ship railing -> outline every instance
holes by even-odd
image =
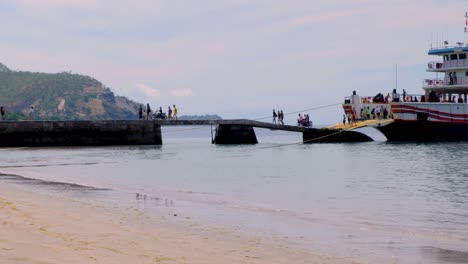
[[[424,79],[423,82],[423,87],[432,87],[445,86],[445,80],[443,79],[438,78],[436,79]]]
[[[428,70],[447,69],[450,68],[459,68],[468,67],[468,60],[455,60],[451,61],[432,61],[428,62],[427,67]]]
[[[373,99],[376,96],[359,96],[360,98],[361,103],[372,103]],[[350,96],[345,96],[344,99],[344,104],[351,104],[352,102],[352,97]]]
[[[462,85],[467,85],[468,83],[468,77],[455,77],[453,75],[451,79],[449,75],[448,77],[447,77],[443,79],[437,78],[439,79],[424,79],[423,82],[423,86],[424,88],[437,87],[443,86]]]
[[[456,45],[454,44],[450,45],[444,44],[439,43],[434,45],[434,46],[429,49],[432,50],[445,49],[450,48],[459,48],[468,47],[468,43],[459,42],[461,43],[456,43]]]
[[[386,104],[392,102],[392,100],[391,93],[388,93],[390,97],[386,98],[388,96],[384,96],[384,101],[374,101],[374,96],[360,96],[361,102],[361,104]],[[399,102],[410,102],[415,101],[420,102],[422,97],[425,95],[421,94],[405,94],[405,97],[401,94],[399,94]],[[344,104],[351,104],[351,98],[350,96],[346,96],[345,98],[344,96]]]
[[[385,100],[385,94],[384,97],[384,101],[374,101],[375,95],[373,96],[360,96],[360,100],[361,104],[378,104],[387,103]],[[351,96],[345,96],[344,99],[344,104],[350,104],[352,103]],[[389,100],[391,100],[390,97]]]

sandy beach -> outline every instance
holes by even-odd
[[[3,183],[0,186],[0,263],[181,263],[316,263],[358,263],[351,260],[294,247],[279,238],[265,237],[241,234],[232,230],[206,226],[191,220],[173,221],[170,216],[150,217],[135,208],[112,208],[103,204],[86,202],[73,199],[41,194]]]

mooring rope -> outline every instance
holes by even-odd
[[[259,147],[259,149],[264,149],[281,147],[285,146],[296,145],[302,145],[300,144],[316,141],[325,138],[341,133],[345,131],[349,131],[356,128],[351,128],[349,129],[343,129],[327,135],[322,136],[307,140],[298,142],[281,144],[276,145],[272,146]]]

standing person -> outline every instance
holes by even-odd
[[[399,102],[399,97],[401,96],[397,93],[396,89],[393,89],[392,96],[392,102]]]
[[[168,106],[168,119],[172,119],[172,110],[170,106]]]
[[[356,112],[353,108],[352,112],[351,116],[352,114],[352,120],[351,121],[352,125],[356,125]]]
[[[162,107],[160,107],[159,110],[159,115],[161,119],[165,119],[164,115],[163,114]]]
[[[453,72],[453,84],[456,85],[457,85],[457,77],[456,72]]]
[[[404,102],[408,101],[406,99],[406,94],[407,94],[405,90],[406,89],[403,89],[403,93],[402,94],[403,98],[403,102]]]
[[[449,72],[449,85],[453,85],[453,81],[454,81],[452,74],[452,72]]]
[[[284,125],[284,114],[283,110],[280,110],[281,116],[281,124]]]
[[[342,120],[343,125],[346,125],[346,114],[343,114],[343,122]]]
[[[29,120],[33,120],[34,107],[35,106],[31,105],[28,112],[29,116]]]
[[[277,113],[276,112],[274,108],[273,110],[273,123],[276,124]]]
[[[178,118],[178,108],[177,110],[176,105],[173,105],[173,117],[176,121]]]
[[[150,119],[151,117],[151,113],[152,111],[150,107],[149,103],[147,104],[146,115],[146,119]]]
[[[1,107],[0,108],[0,120],[4,120],[5,110],[3,106]]]
[[[141,104],[140,104],[138,113],[139,117],[139,120],[143,119],[143,109]]]

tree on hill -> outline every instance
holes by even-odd
[[[111,90],[95,79],[88,76],[64,72],[51,74],[47,73],[12,71],[0,62],[0,104],[7,109],[7,119],[20,119],[24,118],[30,105],[34,105],[36,110],[35,114],[37,118],[49,120],[71,120],[94,119],[132,119],[136,118],[139,103],[133,101],[121,96],[115,96]]]

